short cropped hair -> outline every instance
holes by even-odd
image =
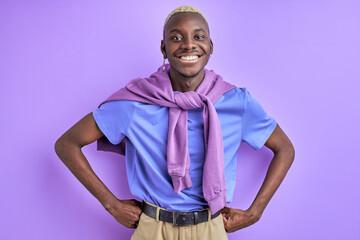
[[[163,36],[165,39],[165,27],[167,23],[172,16],[176,14],[183,13],[196,13],[201,15],[204,19],[207,25],[208,26],[208,24],[205,15],[198,9],[192,6],[180,6],[172,11],[167,17],[164,23],[163,30]],[[209,28],[209,26],[208,29],[210,32]]]
[[[172,11],[167,17],[165,21],[164,26],[164,28],[170,18],[174,15],[180,13],[197,13],[201,15],[205,20],[207,22],[206,18],[202,12],[198,9],[192,6],[180,6]]]

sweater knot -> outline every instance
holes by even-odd
[[[190,92],[179,92],[174,94],[174,98],[175,102],[180,109],[184,110],[188,110],[202,108],[204,107],[204,97],[199,94],[198,93],[193,91],[188,91]]]

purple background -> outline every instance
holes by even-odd
[[[360,2],[356,0],[283,0],[211,1],[207,0],[189,1],[134,1],[130,2],[90,0],[34,1],[0,0],[0,105],[1,109],[0,160],[0,239],[79,239],[98,240],[129,239],[132,231],[118,224],[73,176],[55,155],[53,144],[57,138],[82,117],[96,108],[100,102],[131,79],[140,76],[148,76],[162,64],[160,49],[163,22],[169,12],[180,5],[189,4],[196,6],[207,16],[214,45],[214,52],[208,65],[227,80],[240,86],[246,86],[265,108],[278,122],[291,139],[296,149],[296,159],[286,178],[257,224],[229,235],[229,239],[299,239],[360,239],[360,158],[357,141],[359,136],[360,38]],[[244,209],[248,207],[258,191],[272,154],[266,149],[255,151],[245,144],[240,149],[235,199],[231,206]],[[96,173],[119,198],[132,198],[128,188],[123,159],[114,154],[97,152],[93,143],[83,149]]]

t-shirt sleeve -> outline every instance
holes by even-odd
[[[101,105],[100,107],[93,112],[94,119],[99,128],[110,142],[115,145],[120,143],[125,136],[127,135],[127,131],[129,127],[132,113],[129,110],[128,101],[111,101]]]
[[[244,96],[244,109],[242,121],[242,140],[246,142],[255,149],[259,149],[263,146],[274,130],[277,124],[275,120],[267,114],[263,108],[257,100],[250,94],[246,88],[241,89]]]

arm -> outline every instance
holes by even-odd
[[[139,219],[139,216],[142,212],[138,202],[135,200],[118,200],[113,194],[98,177],[92,169],[89,163],[81,150],[82,147],[91,143],[103,136],[103,134],[98,127],[93,117],[92,113],[89,113],[60,137],[55,144],[55,150],[58,156],[62,161],[75,176],[99,201],[110,214],[120,223],[126,227],[131,228],[136,228],[136,223]]]
[[[274,156],[269,166],[266,176],[260,189],[255,199],[251,205],[247,210],[234,209],[225,207],[222,211],[225,228],[227,232],[233,232],[251,225],[259,220],[265,208],[283,180],[294,159],[295,153],[293,146],[291,142],[281,128],[277,125],[275,129],[265,144],[269,148],[274,152]]]

